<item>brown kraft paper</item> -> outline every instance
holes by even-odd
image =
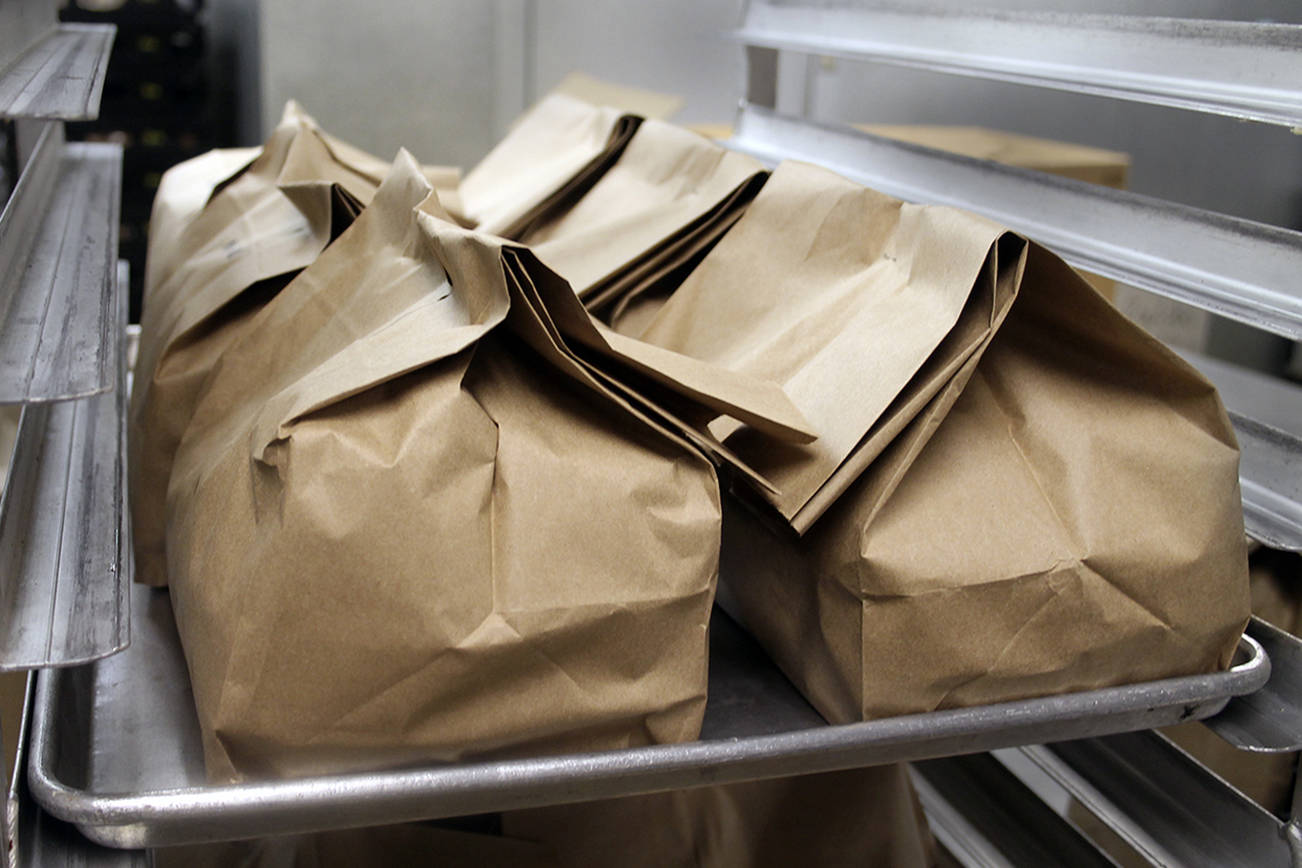
[[[620,157],[588,192],[565,208],[554,208],[550,216],[519,236],[547,265],[567,279],[585,304],[596,311],[650,290],[666,275],[709,248],[735,221],[763,184],[767,174],[758,160],[723,148],[707,139],[663,121],[646,120],[640,125]]]
[[[173,604],[193,686],[209,773],[214,780],[308,774],[491,755],[621,747],[696,738],[705,701],[706,634],[715,581],[720,514],[718,483],[702,446],[709,438],[640,393],[644,376],[701,419],[727,408],[750,424],[802,441],[804,422],[778,389],[684,359],[652,371],[659,350],[604,340],[568,287],[521,249],[450,223],[412,160],[403,154],[366,211],[268,304],[216,365],[180,444],[168,490],[167,556]]]
[[[205,377],[222,351],[231,344],[251,315],[296,272],[310,263],[370,199],[380,179],[376,159],[327,135],[292,102],[278,128],[251,162],[223,181],[213,181],[207,169],[237,161],[200,156],[197,167],[185,163],[166,174],[162,190],[172,191],[155,210],[155,233],[172,244],[169,248],[151,240],[151,259],[184,250],[186,259],[170,268],[161,284],[150,289],[143,314],[141,344],[129,417],[131,491],[138,580],[155,586],[167,583],[163,568],[163,501],[173,454]],[[191,209],[198,196],[171,182],[175,173],[211,196],[198,210]],[[448,181],[448,170],[424,168],[427,179]]]
[[[727,420],[719,420],[711,430],[777,490],[763,495],[799,533],[806,531],[827,507],[900,432],[924,438],[930,431],[907,425],[981,350],[1013,301],[1025,244],[989,222],[949,208],[910,205],[858,185],[821,168],[792,162],[780,164],[738,223],[676,289],[640,336],[647,342],[780,384],[819,435],[812,443],[776,445]]]
[[[462,180],[458,189],[458,201],[445,206],[461,223],[508,238],[517,238],[557,205],[581,196],[616,160],[641,122],[641,118],[610,107],[593,105],[581,99],[561,93],[551,93],[517,119],[505,137]]]

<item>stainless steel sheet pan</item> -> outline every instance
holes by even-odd
[[[717,609],[712,623],[709,703],[701,741],[585,754],[447,764],[305,779],[212,786],[205,780],[199,736],[187,672],[166,592],[139,586],[132,588],[133,643],[127,651],[84,667],[42,672],[38,677],[28,778],[33,796],[49,814],[76,825],[94,842],[121,848],[161,846],[437,818],[937,757],[1144,729],[1214,715],[1234,696],[1257,690],[1269,675],[1270,661],[1252,638],[1244,637],[1233,667],[1225,672],[995,705],[906,716],[847,725],[828,726],[743,631]]]

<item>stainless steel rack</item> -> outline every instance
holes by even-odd
[[[116,144],[66,144],[62,121],[95,119],[115,29],[108,26],[58,25],[55,5],[47,0],[7,0],[0,8],[0,116],[16,143],[13,188],[0,213],[0,403],[24,407],[0,511],[0,672],[72,665],[114,653],[128,644],[124,511],[124,359],[120,338],[126,319],[124,284],[116,262],[122,155]],[[68,828],[51,821],[26,794],[26,723],[16,732],[0,732],[0,741],[19,744],[18,763],[5,773],[2,865],[95,864],[96,853]]]
[[[987,215],[1050,247],[1075,265],[1276,334],[1302,338],[1302,232],[907,144],[776,112],[779,51],[896,65],[1188,109],[1296,128],[1302,115],[1302,26],[1144,17],[990,11],[938,12],[867,2],[750,0],[732,38],[747,48],[746,95],[730,145],[770,163],[789,158],[815,162],[903,199],[954,205]],[[1022,750],[1059,788],[1052,796],[1074,796],[1152,865],[1302,865],[1302,790],[1295,797],[1292,818],[1281,822],[1157,734],[1140,732]],[[1036,776],[1004,751],[995,757],[936,760],[917,766],[918,785],[939,840],[965,865],[1115,864],[1022,782]],[[1302,388],[1209,358],[1185,354],[1220,390],[1243,448],[1240,478],[1249,535],[1273,548],[1302,552]],[[1287,753],[1302,748],[1302,643],[1256,618],[1247,631],[1265,646],[1274,668],[1262,690],[1234,700],[1206,725],[1238,749]]]
[[[1253,693],[1267,679],[1270,665],[1254,639],[1244,640],[1233,667],[1226,672],[986,706],[829,727],[740,628],[717,611],[711,623],[709,696],[701,739],[695,742],[507,761],[474,761],[405,769],[215,786],[206,783],[193,697],[166,593],[134,587],[133,647],[90,666],[42,674],[36,693],[30,745],[29,776],[32,791],[49,812],[78,826],[89,839],[116,847],[157,846],[454,816],[952,755],[1063,738],[1074,738],[1167,725],[1217,714],[1231,696]]]
[[[25,751],[7,790],[5,822],[13,865],[143,865],[144,851],[101,848],[84,836],[121,848],[423,818],[911,759],[938,838],[964,865],[1115,864],[1043,798],[1048,783],[1077,798],[1154,864],[1302,864],[1300,821],[1282,822],[1253,805],[1145,727],[1198,718],[1244,751],[1291,751],[1302,747],[1302,642],[1254,620],[1235,670],[1218,676],[829,728],[726,621],[716,628],[710,717],[702,742],[648,749],[223,788],[204,785],[184,670],[164,593],[126,586],[130,573],[122,506],[122,280],[111,279],[119,170],[110,151],[63,145],[60,126],[21,120],[23,175],[0,224],[0,283],[9,313],[0,323],[0,399],[29,404],[0,518],[0,668],[69,667],[40,673],[29,693],[31,733],[18,734]],[[1302,234],[1183,206],[1055,179],[781,115],[773,111],[778,49],[894,63],[1294,125],[1302,122],[1302,27],[1139,18],[1011,13],[946,15],[854,4],[751,2],[734,37],[748,47],[748,91],[732,145],[771,162],[790,157],[817,162],[904,199],[954,204],[988,214],[1090,269],[1282,335],[1302,338]],[[1207,359],[1194,360],[1222,389],[1242,442],[1245,515],[1254,536],[1275,547],[1302,550],[1302,426],[1296,388]],[[38,119],[93,115],[111,36],[69,33],[44,20],[47,0],[18,0],[0,10],[1,69],[0,110]],[[134,600],[134,647],[110,657],[124,645]]]

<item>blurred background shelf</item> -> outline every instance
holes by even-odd
[[[115,32],[111,25],[81,24],[63,24],[54,29],[5,66],[4,58],[0,56],[0,117],[70,120],[92,120],[98,117],[100,100]]]

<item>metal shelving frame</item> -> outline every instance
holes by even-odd
[[[736,34],[749,60],[746,97],[731,145],[770,162],[791,157],[813,161],[902,198],[959,205],[992,216],[1092,270],[1290,338],[1302,337],[1302,234],[1127,193],[1117,193],[784,116],[774,112],[778,50],[883,62],[1185,108],[1289,126],[1302,124],[1302,27],[1109,16],[972,13],[940,15],[861,4],[750,2]],[[0,509],[0,546],[10,566],[0,573],[0,623],[38,628],[35,638],[10,625],[0,637],[0,669],[63,666],[112,654],[126,641],[129,566],[122,523],[120,289],[111,269],[120,167],[111,148],[64,145],[60,120],[94,116],[112,33],[56,26],[49,0],[7,0],[0,10],[0,117],[16,117],[21,175],[0,223],[0,399],[30,406],[15,454],[14,485]],[[1225,864],[1302,865],[1302,825],[1270,816],[1153,733],[1139,732],[1021,749],[1031,766],[1084,804],[1155,865],[1216,857]],[[956,743],[923,757],[959,752],[969,756],[918,763],[919,790],[942,843],[965,865],[1114,864],[1097,846],[1041,800],[1023,765]],[[1245,512],[1252,534],[1276,547],[1302,550],[1301,419],[1277,409],[1297,396],[1295,388],[1205,359],[1193,360],[1220,386],[1243,443]],[[1272,659],[1266,686],[1227,705],[1208,725],[1243,750],[1284,751],[1302,748],[1302,642],[1256,620],[1247,633]],[[32,803],[21,758],[5,794],[6,863],[27,865],[137,865],[146,861],[143,852],[99,849]],[[771,773],[783,774],[881,761],[869,749],[832,743],[851,729],[828,728]],[[627,775],[620,757],[590,756],[587,767],[560,767],[544,784],[564,788],[580,777]],[[446,794],[447,810],[472,804],[477,780],[474,768],[445,771],[467,789]],[[683,778],[710,777],[699,746],[676,746]],[[737,733],[736,779],[767,776],[744,770],[746,739]],[[1025,740],[1079,735],[1068,725],[1056,730],[1027,729]],[[89,678],[96,669],[81,666],[47,682]],[[43,516],[55,523],[31,531],[12,522]],[[35,599],[48,617],[33,618],[17,601]],[[59,476],[59,461],[89,469]],[[38,564],[32,571],[12,570],[14,560]],[[59,605],[91,598],[93,606]]]
[[[748,65],[743,102],[730,146],[773,164],[785,158],[818,163],[877,189],[913,201],[954,205],[984,214],[1041,242],[1075,265],[1278,335],[1302,338],[1302,233],[1169,202],[946,153],[776,112],[780,51],[902,66],[1207,112],[1292,128],[1302,127],[1302,26],[1128,16],[990,11],[939,12],[878,3],[805,0],[749,0],[732,39],[745,47]],[[1142,732],[1022,749],[1028,759],[1152,864],[1302,865],[1302,788],[1295,796],[1292,817],[1283,822],[1252,802],[1155,732]],[[1115,864],[1021,783],[1026,766],[972,757],[919,763],[915,776],[938,838],[965,865],[1038,865],[1051,853],[1055,865]],[[1185,354],[1220,390],[1242,445],[1241,483],[1248,534],[1272,548],[1302,552],[1302,388],[1215,360]],[[1274,667],[1266,687],[1233,701],[1206,725],[1241,751],[1292,752],[1302,748],[1302,642],[1255,617],[1247,632],[1265,647]]]
[[[0,212],[0,403],[23,406],[0,512],[0,672],[73,665],[115,653],[128,644],[126,530],[124,526],[125,360],[120,339],[126,320],[126,293],[116,257],[123,153],[117,144],[66,144],[62,121],[96,118],[115,29],[104,25],[59,25],[52,0],[6,0],[0,7],[0,117],[14,146],[5,158],[12,189]],[[141,859],[91,846],[70,828],[48,819],[26,792],[27,711],[18,732],[0,732],[0,739],[18,744],[18,763],[3,773],[0,866],[143,864]],[[34,678],[28,675],[28,705]]]

